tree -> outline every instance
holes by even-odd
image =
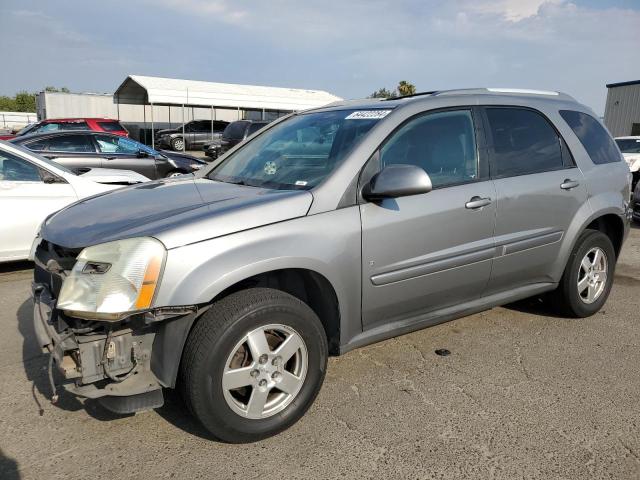
[[[416,87],[412,84],[404,80],[403,80],[399,82],[397,89],[399,96],[403,96],[414,95],[416,92]]]
[[[368,98],[385,98],[383,99],[395,98],[410,95],[416,94],[416,87],[409,82],[403,80],[398,83],[397,89],[392,90],[388,90],[385,86],[372,93]]]
[[[36,112],[36,95],[25,91],[21,91],[16,94],[15,99],[15,111],[20,112]]]
[[[391,91],[383,87],[372,93],[369,97],[370,98],[382,98],[386,99],[389,98],[393,98],[397,96],[395,91]]]

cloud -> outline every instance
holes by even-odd
[[[80,89],[114,88],[130,73],[230,82],[324,89],[348,98],[363,96],[382,86],[392,87],[401,79],[409,80],[424,90],[481,86],[506,86],[566,90],[602,113],[607,82],[640,78],[640,67],[632,48],[640,44],[640,10],[608,7],[602,2],[586,6],[582,0],[356,0],[269,0],[146,0],[141,3],[113,0],[108,8],[78,0],[38,3],[33,0],[20,0],[12,15],[6,15],[0,4],[0,31],[23,70],[13,70],[0,78],[0,89],[26,82],[75,86]]]

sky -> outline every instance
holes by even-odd
[[[419,91],[485,86],[559,90],[570,94],[602,115],[608,83],[640,79],[640,0],[322,0],[111,0],[107,1],[73,0],[0,0],[0,43],[4,59],[0,80],[0,94],[11,95],[20,90],[39,91],[49,84],[79,92],[113,92],[129,74],[147,75],[208,81],[325,90],[345,98],[363,98],[381,87],[393,88],[401,79],[414,83]]]

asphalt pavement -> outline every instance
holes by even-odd
[[[373,345],[330,360],[326,383],[312,408],[298,424],[278,436],[251,445],[229,445],[212,441],[186,411],[177,395],[169,393],[162,409],[129,416],[113,415],[93,401],[81,401],[64,393],[58,405],[51,405],[46,371],[47,360],[37,347],[31,322],[30,264],[0,265],[0,479],[126,479],[130,478],[287,479],[363,478],[462,479],[545,479],[640,478],[640,327],[640,229],[635,228],[626,244],[618,265],[613,291],[603,310],[589,319],[577,320],[556,317],[547,306],[535,300],[495,309]],[[435,354],[438,348],[450,350],[448,357]]]

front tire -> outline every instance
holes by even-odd
[[[180,371],[180,384],[184,400],[193,415],[218,439],[232,443],[243,443],[257,441],[281,432],[301,418],[314,401],[324,380],[328,354],[326,335],[323,326],[314,312],[302,301],[282,291],[264,288],[253,288],[232,294],[215,303],[199,320],[190,333],[183,354]]]
[[[614,276],[616,259],[615,250],[609,237],[600,231],[592,230],[585,230],[579,237],[566,265],[563,276],[557,289],[552,295],[553,303],[561,313],[571,317],[582,318],[593,315],[600,310],[608,298],[612,285]]]
[[[171,140],[170,144],[172,149],[175,151],[184,151],[185,147],[185,144],[183,139],[178,137]]]

